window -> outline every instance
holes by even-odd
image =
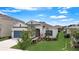
[[[46,36],[52,36],[52,30],[46,30]]]

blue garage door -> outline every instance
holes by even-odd
[[[14,38],[20,38],[21,36],[22,31],[14,31]]]

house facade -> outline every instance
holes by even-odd
[[[44,22],[31,21],[27,22],[27,24],[29,24],[35,27],[36,29],[36,37],[39,36],[42,38],[43,38],[47,35],[50,37],[48,38],[53,38],[53,39],[57,37],[58,32],[58,28],[55,27]]]
[[[20,38],[22,33],[22,31],[27,31],[27,25],[24,23],[18,23],[14,25],[12,29],[12,38]]]
[[[66,28],[66,33],[70,35],[71,41],[71,47],[75,47],[75,48],[79,47],[79,25],[75,25],[77,24],[69,26]]]
[[[70,28],[71,29],[79,29],[79,25],[75,24],[76,25],[71,25],[66,27],[65,30],[67,34],[70,34],[71,32]]]
[[[0,14],[0,37],[2,37],[11,36],[12,28],[14,24],[22,22],[20,23],[24,23],[23,22],[19,20],[12,17],[6,15]]]
[[[64,26],[56,25],[55,26],[57,29],[58,27],[58,32],[61,32],[63,30]]]
[[[12,37],[15,38],[20,38],[20,33],[24,30],[25,31],[29,30],[26,28],[30,27],[30,29],[33,29],[33,27],[35,31],[34,32],[33,37],[39,37],[43,38],[47,35],[49,35],[49,38],[51,38],[55,39],[56,38],[58,33],[58,29],[55,27],[48,24],[44,22],[39,22],[35,21],[31,20],[33,21],[29,21],[25,24],[23,23],[19,24],[21,23],[18,23],[15,25],[14,26],[12,29]]]

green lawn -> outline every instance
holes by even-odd
[[[67,44],[65,43],[70,43],[68,41],[70,40],[65,38],[64,37],[62,32],[60,33],[59,34],[58,39],[55,41],[42,41],[36,44],[31,46],[31,47],[28,48],[28,50],[39,51],[62,51],[67,50],[66,46]]]
[[[58,36],[58,39],[55,41],[41,41],[36,44],[34,44],[27,48],[27,50],[34,51],[75,51],[79,50],[77,47],[77,49],[73,48],[70,47],[70,38],[64,38],[64,36],[63,32],[60,32]],[[17,46],[14,46],[15,49]]]

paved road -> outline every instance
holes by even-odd
[[[5,51],[19,51],[21,50],[10,48],[11,47],[17,44],[17,40],[15,39],[7,39],[9,40],[1,41],[0,42],[0,51],[4,50]]]

